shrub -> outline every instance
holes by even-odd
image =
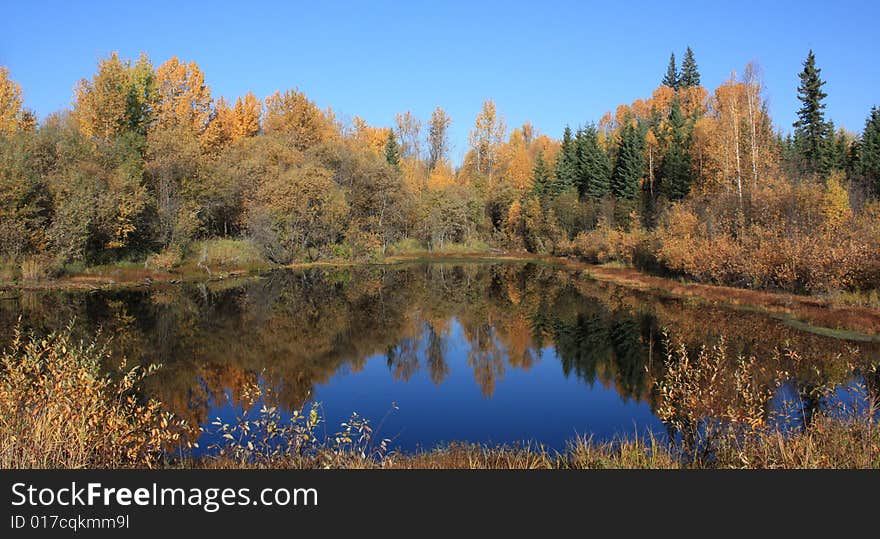
[[[40,338],[24,335],[16,327],[12,343],[0,358],[0,468],[154,467],[164,460],[165,450],[183,443],[186,424],[161,410],[160,404],[153,400],[142,401],[135,391],[137,383],[154,369],[132,368],[116,381],[100,373],[101,363],[113,359],[96,343],[86,344],[74,340],[69,325],[65,330]]]

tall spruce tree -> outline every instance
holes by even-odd
[[[688,46],[686,50],[685,56],[681,66],[681,71],[678,82],[680,87],[695,87],[701,84],[699,71],[691,48]]]
[[[622,130],[621,141],[613,174],[611,180],[611,191],[615,198],[622,200],[631,200],[635,198],[644,172],[644,140],[640,128],[628,119]]]
[[[386,161],[391,165],[398,168],[400,161],[400,150],[393,130],[389,130],[388,138],[387,138],[384,150]]]
[[[880,197],[880,110],[875,106],[871,110],[866,122],[859,147],[858,162],[858,171],[869,194]]]
[[[670,87],[676,90],[679,88],[679,74],[677,70],[675,57],[674,53],[675,52],[671,53],[667,71],[662,81],[663,85]]]
[[[581,197],[599,199],[608,194],[610,190],[611,172],[611,166],[607,153],[599,144],[598,131],[595,125],[591,124],[582,130],[579,140],[579,166],[578,189]]]
[[[794,122],[795,132],[795,146],[807,169],[811,171],[816,171],[820,169],[822,164],[822,154],[825,147],[825,140],[829,133],[828,125],[825,120],[824,113],[825,105],[822,101],[828,95],[821,90],[825,82],[820,79],[821,69],[816,67],[814,52],[810,50],[804,64],[804,69],[799,75],[798,99],[803,103],[798,112],[798,120]]]
[[[663,159],[660,170],[660,183],[661,191],[671,200],[681,200],[689,193],[693,174],[689,148],[691,136],[691,127],[681,111],[678,99],[674,99],[668,120],[670,131],[670,135],[668,149]]]
[[[558,195],[556,183],[546,162],[543,156],[543,152],[539,151],[535,158],[535,163],[533,169],[533,191],[542,200]]]
[[[561,143],[561,147],[556,160],[555,172],[557,189],[563,191],[575,185],[577,172],[577,150],[570,127],[566,126]]]

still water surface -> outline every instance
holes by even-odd
[[[24,326],[43,332],[60,327],[76,318],[75,330],[85,337],[100,329],[112,348],[136,364],[162,363],[162,369],[145,383],[144,392],[193,422],[206,425],[214,418],[231,421],[242,410],[242,388],[256,380],[271,388],[280,407],[287,411],[319,401],[330,433],[353,412],[370,419],[380,438],[389,438],[396,449],[429,448],[454,439],[490,443],[536,442],[559,450],[576,434],[603,440],[652,432],[662,437],[666,431],[654,413],[653,382],[663,374],[665,333],[694,347],[713,344],[724,334],[731,356],[754,353],[761,361],[773,363],[772,350],[782,346],[796,350],[805,359],[784,390],[806,414],[824,404],[808,397],[810,388],[822,383],[850,384],[854,380],[843,359],[853,347],[880,361],[880,345],[874,340],[855,342],[820,335],[764,314],[669,298],[595,281],[574,271],[541,264],[435,263],[411,265],[273,272],[258,279],[97,292],[28,292],[0,306],[0,322],[11,328],[20,315]]]

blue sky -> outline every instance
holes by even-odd
[[[458,162],[467,147],[467,133],[484,99],[492,97],[510,127],[529,120],[542,132],[558,138],[566,122],[573,125],[598,120],[605,111],[649,94],[659,83],[672,50],[679,58],[688,44],[694,49],[705,87],[713,88],[753,59],[763,68],[769,104],[777,127],[787,131],[795,118],[797,75],[807,51],[813,47],[826,84],[828,117],[850,130],[860,131],[871,106],[880,104],[880,67],[875,23],[880,19],[880,2],[566,2],[282,2],[116,2],[9,2],[0,19],[0,65],[6,65],[24,90],[26,104],[41,116],[69,105],[75,82],[94,73],[97,60],[115,50],[129,58],[146,51],[157,65],[173,55],[200,64],[214,95],[237,96],[250,90],[260,96],[296,86],[322,107],[331,106],[343,118],[359,115],[374,125],[390,125],[396,112],[409,110],[425,120],[436,105],[441,105],[452,115],[453,158]]]

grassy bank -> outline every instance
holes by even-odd
[[[325,425],[318,406],[284,415],[272,405],[273,395],[257,385],[245,392],[245,413],[233,424],[216,423],[207,427],[220,442],[202,449],[203,457],[186,457],[188,444],[201,430],[164,412],[160,403],[140,397],[137,384],[152,370],[128,369],[98,345],[73,341],[68,330],[42,337],[18,335],[0,361],[0,468],[156,468],[455,468],[482,469],[715,468],[880,468],[880,432],[876,418],[879,401],[876,389],[867,388],[859,403],[825,408],[804,425],[775,420],[768,403],[788,373],[767,373],[755,358],[727,359],[723,345],[691,354],[682,344],[668,352],[664,376],[655,384],[656,412],[673,434],[671,441],[645,436],[600,443],[587,438],[574,438],[563,451],[553,451],[536,444],[492,447],[461,442],[416,453],[399,453],[375,434],[369,420],[355,415],[337,427]],[[868,380],[878,378],[876,366],[852,363]],[[101,373],[105,365],[122,365],[113,377]],[[830,395],[834,388],[819,388],[816,395]],[[789,361],[799,361],[792,352]]]

